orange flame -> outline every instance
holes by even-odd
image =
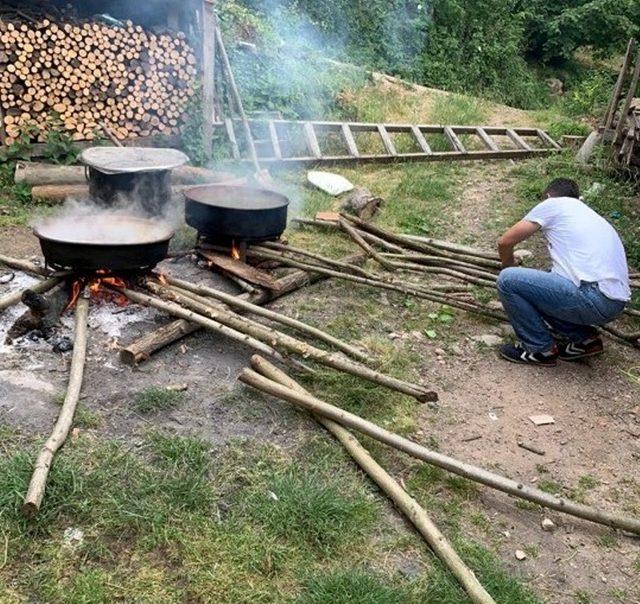
[[[231,256],[234,260],[239,261],[241,258],[240,252],[238,247],[236,246],[235,242],[232,242],[231,252]]]
[[[117,287],[126,287],[126,282],[121,278],[112,274],[108,270],[102,269],[96,271],[94,276],[90,278],[82,277],[74,281],[71,285],[71,291],[69,299],[64,311],[74,307],[82,291],[87,283],[92,300],[97,301],[112,302],[119,306],[124,306],[128,304],[128,299],[122,294],[111,289],[104,287],[106,285]]]
[[[162,273],[156,273],[156,275],[158,279],[159,282],[164,285],[167,285],[168,283],[166,276]]]

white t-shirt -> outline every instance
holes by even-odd
[[[590,282],[597,282],[601,292],[610,299],[626,301],[631,297],[628,274],[628,267],[624,247],[615,229],[602,217],[577,198],[559,197],[545,200],[532,209],[523,219],[539,224],[547,241],[553,265],[552,271],[571,280],[578,287],[581,281]]]

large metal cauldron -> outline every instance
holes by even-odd
[[[185,217],[187,224],[196,229],[200,235],[212,240],[219,241],[241,240],[248,241],[264,241],[279,238],[286,227],[289,201],[285,196],[270,190],[247,186],[224,184],[214,184],[194,187],[185,191]]]
[[[152,268],[166,257],[170,240],[174,233],[168,225],[160,221],[125,215],[108,215],[71,218],[54,218],[47,220],[34,229],[34,234],[39,238],[42,251],[47,264],[59,269],[67,268],[80,271],[93,271],[102,269],[114,271],[128,271]]]

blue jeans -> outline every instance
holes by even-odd
[[[594,325],[603,325],[613,320],[624,310],[625,302],[609,299],[599,289],[597,283],[582,282],[578,288],[571,281],[557,274],[527,268],[511,267],[502,270],[497,281],[499,295],[510,322],[524,348],[529,352],[546,352],[552,349],[555,341],[553,334],[557,334],[567,340],[573,342],[578,342],[597,335]]]

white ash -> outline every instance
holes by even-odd
[[[123,332],[128,325],[144,321],[154,321],[156,317],[162,314],[157,309],[131,304],[125,307],[121,307],[111,303],[93,303],[90,308],[89,321],[89,325],[91,329],[97,330],[105,334],[110,338],[120,338]],[[64,316],[72,329],[73,326],[73,316]]]
[[[0,354],[8,354],[16,351],[16,346],[5,344],[6,337],[9,330],[20,316],[26,312],[27,308],[24,304],[19,303],[13,305],[0,313]],[[21,272],[17,271],[14,279],[0,288],[0,298],[9,294],[27,289],[37,283],[39,279]],[[38,348],[38,343],[27,339],[23,342],[21,338],[20,341],[16,343],[20,348],[25,347],[32,349]]]

